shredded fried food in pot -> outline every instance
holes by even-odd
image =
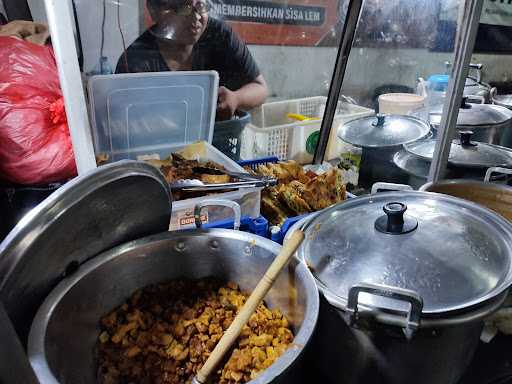
[[[105,384],[136,384],[190,383],[249,296],[241,292],[235,283],[230,282],[226,284],[216,278],[204,278],[198,280],[178,279],[165,283],[148,286],[135,292],[125,303],[101,319],[101,330],[97,344],[99,382]],[[210,382],[225,384],[245,383],[255,378],[285,352],[293,340],[293,334],[286,318],[278,309],[269,309],[262,303],[244,328],[231,354],[224,365],[211,377]]]

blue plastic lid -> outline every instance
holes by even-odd
[[[436,75],[431,75],[427,80],[429,84],[429,88],[436,91],[446,91],[446,90],[448,86],[449,79],[449,75],[439,74],[434,74]]]

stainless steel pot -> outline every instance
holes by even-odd
[[[404,183],[408,175],[393,164],[393,155],[404,145],[425,137],[430,133],[430,126],[425,122],[415,117],[409,116],[377,114],[376,116],[359,118],[346,123],[338,130],[338,137],[343,141],[362,148],[362,155],[359,174],[359,186],[369,189],[373,183],[381,181],[400,183]]]
[[[512,222],[512,187],[504,185],[500,185],[490,182],[493,173],[504,174],[512,174],[512,169],[508,169],[497,167],[488,170],[483,182],[471,180],[452,180],[448,179],[439,181],[435,183],[426,183],[419,189],[423,191],[440,193],[468,200],[479,204],[493,210]]]
[[[314,343],[315,364],[329,381],[355,384],[373,382],[395,384],[415,383],[426,384],[436,383],[451,384],[457,382],[469,363],[478,342],[484,318],[502,305],[512,278],[512,225],[497,214],[476,204],[448,196],[422,192],[391,192],[355,198],[321,212],[304,224],[308,239],[298,252],[312,270],[323,297],[317,337]]]
[[[171,203],[168,183],[156,168],[140,162],[124,161],[103,166],[86,175],[75,178],[49,197],[23,219],[0,245],[0,297],[22,343],[26,345],[28,329],[32,324],[28,349],[33,369],[41,383],[95,383],[94,344],[98,335],[98,322],[101,316],[118,305],[136,289],[148,284],[180,276],[199,277],[211,274],[236,280],[242,288],[251,289],[280,249],[277,244],[254,235],[230,230],[204,230],[168,233]],[[252,383],[267,383],[290,379],[302,373],[297,368],[297,363],[314,329],[318,313],[318,293],[313,277],[304,265],[296,262],[280,275],[277,284],[267,298],[271,306],[280,306],[295,328],[297,343]]]
[[[196,278],[215,276],[238,282],[242,290],[251,291],[279,251],[280,246],[269,240],[247,233],[221,229],[166,232],[127,243],[106,252],[83,265],[73,274],[61,282],[50,294],[40,308],[34,320],[28,341],[28,352],[31,363],[39,379],[45,383],[94,383],[96,379],[94,348],[99,332],[99,319],[126,299],[133,291],[147,285],[180,277]],[[279,360],[253,380],[250,384],[276,383],[291,379],[299,373],[291,368],[305,348],[315,328],[319,307],[318,294],[314,280],[304,264],[295,261],[281,274],[266,298],[267,305],[282,309],[295,329],[294,347],[288,349]]]
[[[476,142],[472,140],[473,132],[469,131],[459,131],[460,138],[452,141],[448,162],[447,172],[445,177],[449,179],[464,179],[483,180],[488,169],[494,167],[512,167],[512,152],[507,148],[486,143]],[[404,146],[404,148],[396,153],[393,158],[394,164],[409,175],[409,179],[406,183],[417,189],[426,183],[436,143],[436,139],[429,139],[415,142]],[[491,181],[506,184],[511,176],[504,174],[492,175]]]
[[[465,83],[464,92],[464,96],[476,96],[483,99],[485,103],[489,104],[493,102],[493,97],[497,94],[497,89],[482,81],[481,73],[483,66],[482,64],[470,64],[470,69],[475,69],[475,76],[468,76]]]
[[[512,129],[512,111],[498,105],[484,104],[475,104],[467,102],[467,98],[463,98],[463,102],[459,111],[457,122],[457,131],[474,131],[473,140],[480,142],[494,144],[510,147],[512,143],[505,139],[504,135],[508,130]],[[441,121],[443,105],[436,105],[429,112],[429,119],[433,128],[437,130]],[[454,138],[459,137],[456,131]]]
[[[505,107],[509,109],[512,109],[512,95],[508,94],[504,95],[495,95],[493,99],[494,104]]]

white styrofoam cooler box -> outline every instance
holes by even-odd
[[[214,71],[195,71],[191,72],[170,72],[123,74],[92,76],[89,81],[88,87],[91,111],[92,129],[96,154],[108,154],[110,161],[148,157],[164,159],[173,152],[180,151],[192,143],[200,141],[200,144],[193,144],[195,149],[194,156],[198,161],[213,161],[232,171],[245,172],[240,166],[211,145],[218,88],[218,74]],[[261,188],[242,188],[236,191],[212,195],[212,198],[233,200],[239,203],[242,209],[242,215],[258,218],[260,211],[260,196]],[[173,202],[172,217],[170,226],[171,230],[195,227],[193,209],[198,202],[203,201],[208,197],[202,197]],[[203,221],[215,221],[229,218],[233,215],[229,208],[216,206],[203,209]]]
[[[269,156],[278,156],[281,160],[288,159],[296,160],[300,163],[308,163],[312,161],[315,143],[319,131],[327,97],[320,96],[289,100],[266,103],[252,111],[252,123],[246,125],[242,137],[241,158],[248,159]],[[325,156],[325,160],[330,160],[336,158],[350,146],[342,141],[337,137],[337,131],[342,124],[353,119],[374,114],[373,110],[360,106],[344,102],[338,102],[337,110],[335,115]],[[300,121],[293,122],[286,115],[291,113],[303,115],[312,118],[318,118],[318,120]]]

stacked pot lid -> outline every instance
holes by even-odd
[[[331,207],[315,216],[305,224],[306,240],[299,250],[299,256],[305,260],[315,277],[320,288],[330,303],[341,309],[351,311],[357,310],[355,306],[403,312],[419,312],[422,316],[446,316],[476,307],[497,297],[507,289],[512,281],[512,228],[510,223],[495,213],[471,202],[443,195],[421,192],[391,192],[357,198]]]
[[[377,114],[376,116],[364,117],[352,120],[344,124],[338,131],[338,137],[342,140],[353,145],[364,148],[382,148],[389,147],[411,143],[428,135],[430,131],[430,126],[425,122],[415,117],[402,115],[397,115]]]
[[[512,167],[512,151],[504,147],[473,141],[471,138],[473,131],[459,131],[460,138],[452,141],[448,163],[454,170],[458,169],[462,171],[469,168],[478,170],[479,169],[484,170],[491,167]],[[419,141],[405,145],[403,150],[397,153],[394,158],[395,164],[406,171],[417,176],[424,175],[426,170],[428,170],[433,157],[436,141],[435,139],[429,139]]]

